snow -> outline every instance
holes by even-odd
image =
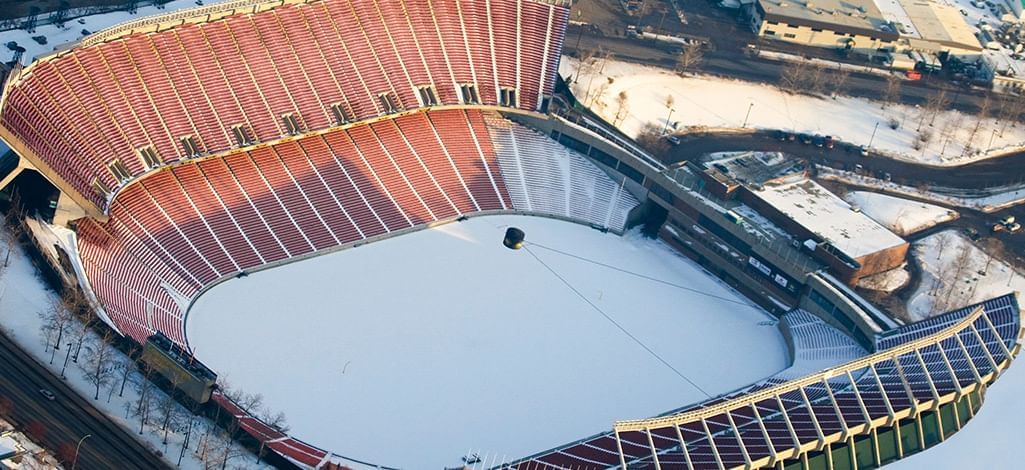
[[[817,165],[816,169],[820,179],[838,181],[897,194],[919,198],[954,206],[972,208],[989,213],[995,212],[1025,202],[1025,187],[1018,187],[1014,186],[991,188],[980,190],[967,190],[932,186],[922,189],[885,181],[851,172],[833,169],[829,167]]]
[[[43,320],[40,315],[57,295],[47,287],[23,248],[19,246],[11,255],[9,266],[3,269],[0,275],[0,326],[8,337],[16,342],[44,366],[59,376],[63,363],[64,348],[59,351],[55,360],[50,364],[51,352],[45,347],[40,333]],[[125,389],[123,398],[118,396],[117,390],[108,398],[108,386],[101,389],[99,400],[93,400],[94,385],[86,380],[77,365],[73,362],[68,364],[65,381],[77,392],[140,440],[153,451],[160,450],[170,466],[176,464],[184,433],[171,432],[168,446],[162,445],[163,434],[158,425],[148,424],[144,434],[139,435],[139,418],[132,416],[126,417],[127,406],[138,401],[138,393],[130,383]],[[198,470],[204,468],[203,462],[191,451],[186,451],[181,468]],[[255,456],[244,452],[245,459],[235,458],[229,462],[232,467],[239,466],[245,468],[268,468],[263,465],[255,465]],[[80,330],[80,324],[76,318],[66,331]],[[195,451],[199,431],[194,431],[191,450]],[[164,395],[160,390],[154,390],[154,395],[159,401]],[[124,358],[123,354],[116,350],[115,362]],[[98,339],[96,334],[90,330],[88,334],[90,339]],[[120,389],[120,379],[114,384]],[[173,426],[177,429],[183,425],[179,423]],[[155,419],[156,411],[150,419]]]
[[[576,59],[564,56],[559,69],[563,76],[576,78],[571,84],[575,97],[609,122],[616,122],[624,132],[635,138],[648,123],[663,128],[667,120],[679,121],[681,130],[738,129],[744,127],[831,135],[842,141],[860,145],[870,145],[874,150],[890,157],[932,165],[956,165],[1025,148],[1025,126],[999,124],[992,118],[983,121],[966,151],[965,146],[976,124],[975,118],[956,111],[945,111],[932,115],[914,107],[872,101],[844,96],[829,98],[804,94],[794,95],[782,91],[775,86],[709,76],[680,76],[665,69],[611,60],[595,59],[581,67]],[[919,126],[932,135],[919,151],[914,148]],[[620,93],[627,94],[625,118],[620,122],[616,118]],[[674,104],[671,118],[666,103],[669,96],[673,96]],[[888,127],[891,120],[898,122],[898,130]]]
[[[862,191],[852,191],[845,196],[846,201],[857,207],[868,216],[899,235],[906,236],[955,219],[959,216],[957,212],[933,205],[872,192]]]
[[[708,398],[661,363],[569,289],[548,266],[588,300],[711,395],[734,390],[774,374],[788,365],[785,343],[771,317],[659,241],[646,239],[633,232],[621,237],[559,220],[527,216],[485,216],[445,225],[231,279],[199,296],[187,316],[188,342],[207,365],[241,389],[262,393],[269,408],[286,413],[294,437],[355,459],[384,465],[423,468],[458,465],[469,449],[486,456],[523,456],[608,429],[615,420],[651,416]],[[508,225],[525,230],[528,249],[511,251],[500,243]]]
[[[892,292],[906,285],[910,280],[910,273],[906,270],[906,264],[896,268],[859,279],[857,285],[861,288],[878,291],[887,292]]]
[[[1015,291],[1025,292],[1025,278],[997,258],[992,258],[970,241],[955,230],[948,230],[924,238],[913,245],[915,260],[919,263],[922,279],[918,288],[911,297],[907,307],[908,314],[915,320],[926,318],[931,315]]]
[[[903,239],[863,214],[857,212],[848,204],[814,181],[805,180],[779,185],[765,185],[754,194],[804,227],[829,241],[836,247],[854,259],[905,243]]]
[[[121,23],[155,15],[164,14],[177,10],[197,7],[195,0],[174,0],[165,4],[163,11],[151,5],[139,7],[136,14],[131,14],[127,11],[118,11],[81,17],[85,23],[79,23],[78,19],[66,21],[64,29],[52,24],[36,26],[35,32],[30,33],[22,29],[0,31],[0,46],[3,52],[9,54],[13,57],[14,53],[4,46],[10,41],[14,41],[26,50],[21,60],[23,65],[27,65],[37,56],[52,52],[64,44],[79,40],[84,37],[80,32],[84,29],[94,33]],[[42,45],[31,38],[35,36],[45,36],[48,44]],[[206,5],[216,4],[226,0],[207,0]],[[4,62],[11,60],[5,57]]]

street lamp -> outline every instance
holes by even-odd
[[[746,124],[748,123],[748,119],[750,115],[750,113],[753,107],[753,102],[754,101],[750,102],[749,107],[745,116],[744,123],[743,121],[742,128],[746,128]]]
[[[668,127],[670,122],[672,113],[675,111],[675,107],[670,107],[669,110],[664,128],[662,133],[664,136],[667,132]]]
[[[79,451],[84,440],[92,436],[91,434],[88,434],[84,436],[79,440],[77,445],[72,467],[71,466],[71,470],[74,470],[77,465],[77,460],[79,453]]]
[[[72,342],[68,342],[67,344],[67,348],[66,357],[62,367],[61,374],[61,378],[65,378],[65,372],[68,361],[70,357],[71,347],[73,343]]]
[[[876,122],[875,126],[871,135],[869,145],[868,143],[868,148],[871,149],[874,141],[874,137],[878,128],[880,122]]]

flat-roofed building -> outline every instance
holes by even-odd
[[[882,48],[893,49],[900,37],[872,0],[845,1],[841,0],[758,0],[753,5],[750,15],[752,28],[759,36],[815,46],[873,50]]]
[[[756,0],[747,10],[751,28],[762,37],[819,47],[842,48],[872,56],[877,52],[894,52],[919,51],[932,54],[947,53],[962,56],[979,55],[983,48],[957,7],[923,0]]]

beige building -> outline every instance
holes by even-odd
[[[951,53],[962,56],[980,54],[982,47],[958,8],[923,0],[757,0],[748,7],[750,26],[761,37],[819,47],[842,48],[870,55],[883,51],[890,52],[919,51],[932,54]]]

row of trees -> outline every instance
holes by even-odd
[[[46,352],[50,352],[50,365],[59,359],[58,350],[64,354],[61,376],[65,378],[69,363],[93,389],[93,400],[100,400],[104,396],[109,405],[115,394],[123,400],[127,389],[135,393],[124,401],[124,417],[138,422],[138,435],[148,431],[161,437],[164,454],[168,452],[172,435],[181,436],[177,459],[180,463],[190,448],[207,469],[225,469],[231,461],[246,454],[245,450],[236,444],[234,438],[240,429],[236,417],[222,416],[222,410],[217,406],[213,420],[201,419],[198,406],[186,406],[177,400],[174,392],[182,383],[172,378],[169,383],[170,393],[161,393],[155,381],[154,371],[146,367],[139,368],[129,355],[120,353],[115,346],[116,335],[110,329],[103,329],[101,334],[93,334],[94,317],[90,313],[90,303],[77,288],[67,287],[62,296],[51,301],[39,315],[41,319],[40,334]],[[289,431],[284,413],[275,413],[265,406],[261,395],[246,393],[225,383],[218,383],[221,392],[248,413],[282,432]],[[265,449],[261,448],[257,460],[264,455]]]

